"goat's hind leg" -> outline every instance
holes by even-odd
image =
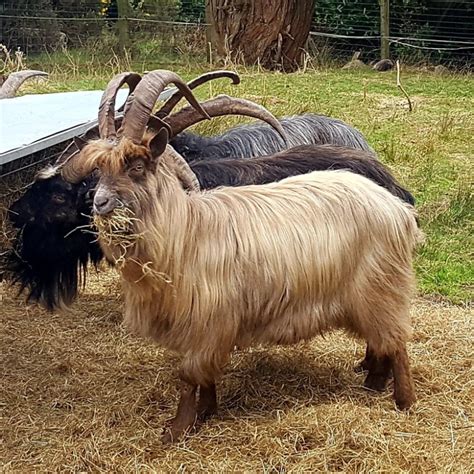
[[[368,371],[370,367],[372,361],[371,360],[373,356],[373,354],[369,348],[368,344],[367,343],[366,349],[366,353],[364,359],[354,367],[354,371],[357,373]]]
[[[409,408],[416,400],[413,379],[411,373],[409,361],[405,343],[403,343],[395,350],[389,354],[379,355],[373,352],[370,358],[370,362],[366,379],[364,385],[371,390],[380,391],[384,390],[393,370],[394,384],[394,398],[398,408],[404,410]]]
[[[378,358],[367,342],[365,358],[354,368],[355,373],[368,372],[364,385],[367,388],[377,391],[382,391],[385,389],[389,379],[392,375],[391,362],[389,358],[385,356]]]
[[[171,426],[166,427],[161,440],[165,443],[169,443],[177,440],[182,435],[189,430],[195,425],[197,418],[197,414],[196,393],[197,385],[193,385],[183,381],[181,382],[180,399],[178,405],[176,416],[171,421]]]
[[[199,420],[203,421],[212,416],[216,414],[218,409],[216,391],[216,387],[214,383],[207,386],[200,385],[199,399],[197,408],[197,412]]]
[[[406,347],[406,342],[410,336],[411,328],[408,309],[409,303],[402,293],[398,298],[386,298],[380,303],[373,301],[365,305],[359,313],[364,315],[359,320],[359,336],[367,340],[367,348],[366,359],[368,363],[368,372],[365,382],[367,388],[378,391],[385,389],[392,372],[394,379],[394,396],[397,406],[401,409],[408,409],[416,400]],[[370,324],[365,323],[370,320]]]
[[[413,379],[411,373],[409,361],[405,342],[403,342],[388,353],[382,355],[374,352],[367,377],[365,381],[365,386],[370,389],[379,391],[384,390],[392,370],[394,379],[394,398],[398,408],[404,410],[409,408],[416,400]]]
[[[399,348],[391,357],[394,379],[394,397],[398,408],[402,410],[408,409],[416,400],[413,378],[412,378],[408,356],[405,344]]]

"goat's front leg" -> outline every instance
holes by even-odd
[[[197,419],[196,393],[197,385],[193,385],[186,382],[182,381],[180,391],[180,398],[175,418],[171,422],[171,426],[166,428],[161,440],[165,443],[169,443],[177,440],[182,435],[193,427]]]
[[[204,421],[211,416],[217,413],[217,404],[216,387],[214,383],[207,386],[200,386],[199,400],[197,410],[198,416],[200,421]]]

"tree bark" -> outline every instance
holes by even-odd
[[[270,69],[280,69],[287,72],[294,71],[301,63],[304,53],[304,48],[310,29],[314,8],[314,0],[206,0],[207,22],[211,25],[209,35],[214,49],[219,55],[228,57],[237,62],[242,61],[246,64],[254,64],[258,62],[264,67]]]

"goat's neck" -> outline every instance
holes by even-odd
[[[158,273],[163,275],[164,280],[173,273],[179,264],[176,260],[182,253],[181,249],[185,246],[187,235],[186,230],[190,221],[190,211],[188,195],[183,189],[177,178],[169,171],[168,167],[159,167],[150,190],[150,198],[142,210],[143,214],[137,222],[135,230],[141,237],[127,258],[127,263],[131,264],[132,273],[137,274],[137,265],[144,267],[143,274],[151,278]]]

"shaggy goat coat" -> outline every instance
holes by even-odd
[[[131,329],[183,355],[181,378],[191,384],[210,385],[218,375],[235,346],[244,347],[254,344],[289,344],[304,340],[334,328],[343,328],[367,341],[377,355],[394,353],[410,336],[409,302],[413,287],[412,252],[419,236],[414,209],[368,179],[346,171],[315,172],[266,185],[219,189],[200,193],[186,193],[166,166],[161,162],[156,173],[148,176],[146,182],[127,192],[141,204],[131,223],[136,239],[133,244],[120,245],[120,235],[110,239],[99,225],[101,245],[110,258],[120,259],[125,301],[125,323]],[[120,190],[121,177],[103,168],[102,184]],[[110,159],[110,167],[120,166],[116,159]]]
[[[189,166],[198,179],[201,189],[211,189],[220,186],[241,186],[255,184],[265,184],[278,181],[288,177],[315,171],[343,169],[365,176],[388,190],[394,195],[408,203],[414,205],[415,201],[413,196],[399,184],[390,172],[376,157],[365,151],[345,147],[330,145],[302,145],[272,155],[253,158],[252,160],[239,159],[204,160],[194,162]]]
[[[302,114],[283,118],[279,120],[287,137],[288,144],[286,145],[276,131],[266,124],[254,123],[235,127],[220,135],[208,137],[191,133],[186,131],[179,134],[170,141],[170,145],[190,163],[197,160],[231,158],[251,158],[271,154],[300,145],[327,144],[338,145],[367,151],[375,154],[361,132],[340,120],[322,115],[310,114]]]

